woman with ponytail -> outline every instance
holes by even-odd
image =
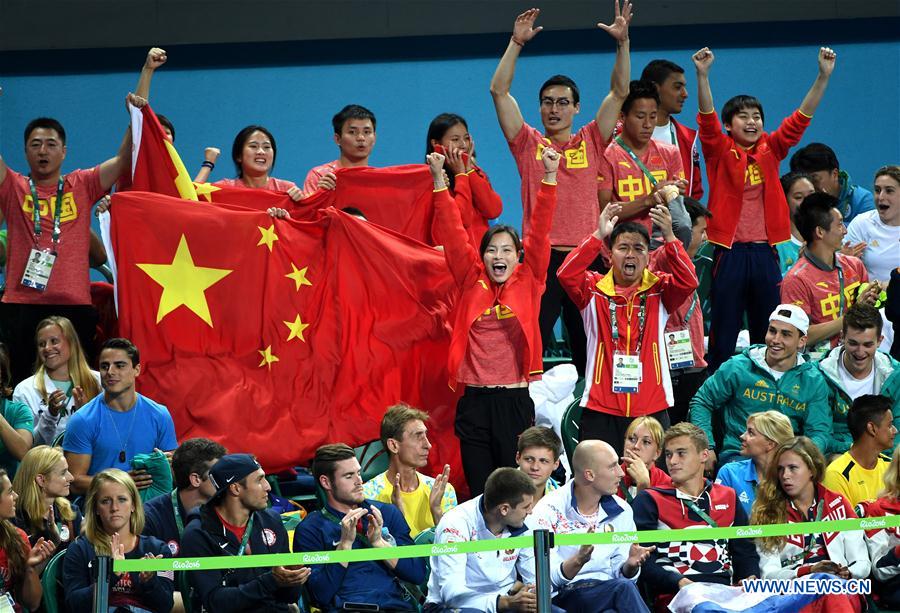
[[[37,360],[35,366],[35,374],[19,383],[13,393],[13,399],[30,407],[34,417],[34,444],[52,444],[56,436],[65,430],[70,415],[101,392],[99,373],[90,369],[73,324],[67,317],[51,316],[41,321],[36,328]]]

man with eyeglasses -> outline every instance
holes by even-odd
[[[703,384],[690,403],[690,421],[704,430],[710,446],[706,468],[712,470],[718,458],[719,466],[736,459],[742,446],[740,439],[749,416],[762,411],[775,410],[790,418],[794,434],[808,436],[824,453],[832,436],[832,415],[827,382],[814,364],[799,353],[806,343],[810,320],[802,308],[792,304],[781,304],[771,313],[764,345],[754,345],[728,360]],[[713,440],[713,424],[716,420],[723,424],[724,433],[720,441]]]
[[[209,481],[209,471],[219,458],[227,454],[226,449],[220,444],[205,438],[193,438],[182,442],[174,452],[172,458],[172,467],[176,488],[170,493],[162,494],[149,500],[144,506],[145,520],[144,535],[154,536],[167,543],[173,556],[178,556],[180,549],[181,537],[188,520],[189,512],[210,500],[215,493],[215,486]]]
[[[586,340],[579,311],[560,286],[555,273],[569,252],[596,228],[599,218],[598,195],[598,169],[616,122],[621,106],[629,91],[630,62],[628,29],[631,18],[631,3],[626,0],[620,10],[618,0],[615,0],[615,22],[611,25],[597,24],[618,43],[610,90],[593,119],[577,132],[573,132],[573,119],[580,111],[579,88],[572,79],[564,75],[554,75],[541,86],[539,96],[543,132],[525,123],[519,107],[510,90],[518,57],[522,49],[543,27],[533,27],[540,11],[533,8],[517,17],[511,39],[492,79],[490,89],[498,119],[520,172],[525,234],[529,233],[528,224],[543,175],[541,152],[544,147],[553,147],[562,155],[557,192],[558,203],[550,234],[551,253],[545,293],[542,298],[540,313],[541,336],[545,349],[554,341],[554,325],[562,311],[576,368],[583,376],[586,359]],[[599,262],[591,269],[602,268]]]

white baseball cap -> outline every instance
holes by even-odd
[[[781,304],[774,310],[770,316],[769,321],[780,321],[794,326],[804,335],[808,334],[809,322],[809,316],[799,306],[792,304]]]

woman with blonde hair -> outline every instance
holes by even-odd
[[[64,431],[70,415],[101,392],[99,373],[90,369],[73,324],[67,317],[51,316],[40,321],[36,329],[37,358],[35,366],[35,374],[19,383],[14,390],[13,399],[28,405],[34,415],[34,440],[36,444],[52,444],[57,434]]]
[[[137,487],[128,473],[118,469],[105,469],[94,476],[88,490],[85,506],[84,531],[67,550],[63,567],[63,574],[67,606],[74,611],[90,610],[94,591],[91,569],[98,555],[111,556],[114,560],[170,557],[169,547],[157,538],[141,535],[144,525],[144,513]],[[172,609],[174,585],[170,575],[152,572],[117,573],[110,582],[109,605],[112,610],[120,606],[133,612],[151,612],[167,613]]]
[[[865,537],[874,578],[872,589],[876,601],[881,608],[894,609],[900,608],[900,527],[866,530]],[[859,517],[863,518],[900,515],[900,445],[893,452],[892,461],[883,477],[884,487],[875,500],[862,502],[857,505],[856,510]]]
[[[768,466],[765,478],[759,483],[750,518],[751,525],[762,525],[813,522],[855,518],[856,514],[846,499],[820,485],[825,471],[825,459],[816,445],[808,437],[800,436],[789,439],[777,448]],[[827,573],[844,579],[868,577],[871,568],[862,533],[857,530],[844,532],[765,537],[756,540],[760,558],[760,567],[763,579],[791,579],[814,573]]]
[[[43,594],[39,576],[44,564],[54,552],[54,545],[40,538],[32,547],[29,543],[27,536],[22,530],[14,526],[11,521],[15,517],[17,496],[5,470],[0,467],[0,603],[8,610],[19,612],[25,608],[35,611],[40,605]]]
[[[745,432],[740,436],[741,446],[739,454],[749,459],[730,462],[719,468],[716,482],[734,489],[742,506],[749,517],[755,497],[758,484],[763,480],[770,462],[778,446],[790,439],[794,436],[791,423],[788,417],[778,411],[770,410],[750,415],[747,420]]]
[[[82,518],[81,513],[71,505],[67,497],[70,493],[70,485],[74,478],[69,471],[67,462],[61,449],[44,445],[40,445],[32,449],[25,455],[13,482],[13,487],[19,496],[15,524],[26,532],[32,545],[41,537],[51,542],[59,549],[65,549],[80,533]]]
[[[617,494],[630,504],[639,492],[650,487],[663,486],[672,487],[671,477],[656,465],[662,450],[663,428],[659,421],[651,416],[641,416],[631,422],[625,432],[624,450],[621,467],[624,474]]]

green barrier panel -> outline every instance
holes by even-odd
[[[533,547],[534,539],[530,536],[432,545],[415,545],[387,548],[370,548],[341,551],[329,551],[241,556],[226,556],[190,558],[115,560],[113,572],[210,570],[368,561],[520,549]],[[633,543],[651,543],[681,541],[762,537],[878,529],[900,526],[900,515],[883,517],[850,519],[775,525],[665,530],[563,534],[554,535],[555,546],[592,544],[597,545]]]

